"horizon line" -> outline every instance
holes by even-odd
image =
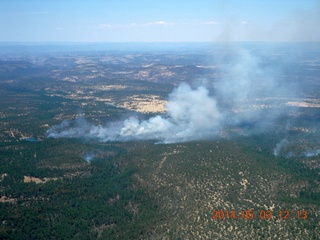
[[[131,41],[125,42],[127,41],[111,42],[105,42],[101,41],[101,42],[69,41],[0,41],[0,45],[9,44],[27,45],[34,44],[87,44],[201,44],[205,43],[209,44],[220,43],[228,44],[239,43],[320,43],[320,41],[270,41],[266,40],[262,41],[263,40],[259,41],[178,41],[146,42]]]

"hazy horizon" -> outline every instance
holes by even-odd
[[[320,4],[317,0],[299,1],[291,1],[287,0],[279,1],[241,1],[237,0],[219,1],[183,1],[179,0],[173,1],[149,1],[145,0],[137,1],[84,1],[39,1],[35,0],[25,1],[16,1],[2,0],[0,4],[0,42],[132,42],[237,42],[248,41],[293,42],[320,42],[320,30],[318,26],[320,22]]]

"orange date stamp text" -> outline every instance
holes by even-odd
[[[247,209],[249,210],[243,210],[239,211],[233,210],[213,210],[212,213],[212,219],[215,220],[239,219],[248,220],[256,219],[265,220],[270,220],[274,218],[281,219],[279,220],[297,219],[306,220],[308,217],[308,211],[306,210],[298,210],[294,211],[284,210],[280,210],[276,212],[272,211],[269,209],[265,210],[261,210],[255,211],[251,209]]]

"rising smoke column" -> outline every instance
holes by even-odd
[[[106,127],[96,126],[89,124],[83,119],[78,119],[74,122],[68,121],[64,121],[59,125],[54,126],[47,131],[47,137],[60,138],[60,137],[75,138],[83,137],[90,138],[95,138],[105,142],[110,141],[150,140],[156,140],[163,143],[181,142],[206,138],[214,136],[221,126],[222,114],[218,111],[216,100],[209,96],[209,91],[203,86],[193,89],[187,84],[182,84],[169,95],[168,103],[166,105],[166,115],[162,116],[158,115],[147,120],[140,120],[134,117],[131,117],[122,122],[115,122]]]
[[[169,95],[165,115],[157,115],[146,120],[142,120],[132,117],[122,121],[110,123],[106,126],[95,126],[88,123],[82,118],[75,121],[64,121],[60,125],[54,126],[47,131],[47,136],[55,138],[63,137],[76,138],[82,137],[98,139],[104,141],[155,140],[162,143],[182,142],[217,137],[217,132],[224,128],[231,127],[243,128],[246,134],[266,131],[272,127],[275,120],[288,111],[279,105],[279,101],[270,101],[266,104],[263,99],[272,96],[276,99],[291,96],[295,93],[288,85],[285,79],[277,77],[278,73],[272,66],[266,65],[248,49],[239,49],[231,53],[232,57],[226,62],[222,62],[221,72],[222,77],[214,80],[214,96],[209,96],[209,90],[203,86],[193,89],[187,84],[182,84]]]
[[[288,139],[282,139],[278,144],[277,142],[275,149],[274,147],[273,152],[274,156],[279,156],[281,154],[281,150],[285,147],[287,147],[289,143],[287,140]]]
[[[231,52],[232,57],[228,56],[228,61],[224,62],[220,70],[222,77],[215,82],[215,94],[220,104],[224,103],[223,111],[227,125],[236,126],[245,123],[255,124],[256,131],[265,131],[277,118],[286,113],[286,109],[279,107],[279,101],[267,101],[263,100],[271,97],[275,98],[292,97],[296,94],[293,88],[289,87],[288,80],[280,76],[282,73],[279,65],[276,66],[268,60],[266,56],[259,56],[248,49],[236,49]]]

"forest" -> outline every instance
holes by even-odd
[[[234,103],[221,95],[216,98],[219,110],[231,105],[231,110],[222,113],[230,117],[224,119],[228,124],[205,138],[165,143],[156,139],[130,138],[107,141],[89,134],[92,125],[101,130],[113,124],[117,126],[131,117],[147,122],[155,116],[173,122],[166,112],[139,112],[131,107],[144,99],[158,99],[164,102],[169,102],[181,82],[187,82],[193,90],[203,83],[208,84],[208,98],[218,91],[216,85],[224,77],[222,67],[209,57],[218,55],[220,50],[218,46],[209,52],[207,48],[166,52],[90,51],[63,52],[14,55],[1,55],[0,72],[0,239],[195,239],[244,239],[249,236],[253,239],[319,239],[320,204],[319,145],[320,96],[317,77],[320,72],[317,66],[319,48],[308,49],[300,59],[287,64],[281,78],[290,81],[288,87],[297,86],[302,82],[304,86],[296,97],[280,96],[277,91],[271,96],[264,96]],[[288,48],[279,44],[271,51],[269,46],[249,45],[251,51],[264,54],[261,61],[264,68],[269,69],[286,58]],[[83,131],[83,136],[66,134],[62,137],[51,137],[46,133],[55,126],[74,125],[78,119],[85,119],[89,127]],[[214,211],[235,212],[239,214],[233,219],[213,219]],[[254,113],[260,111],[261,116],[252,121],[247,117],[238,122],[231,118],[247,112]],[[272,211],[272,219],[261,219],[258,214],[262,211]],[[256,217],[252,219],[242,219],[242,211],[252,211]],[[275,109],[286,113],[273,118],[268,115]],[[234,55],[224,55],[215,57],[228,62]],[[272,119],[265,130],[261,130],[265,119]],[[279,218],[287,211],[291,213],[288,219]],[[299,215],[304,211],[308,213],[304,219]],[[254,93],[263,92],[258,86]],[[296,53],[298,47],[291,50]]]

